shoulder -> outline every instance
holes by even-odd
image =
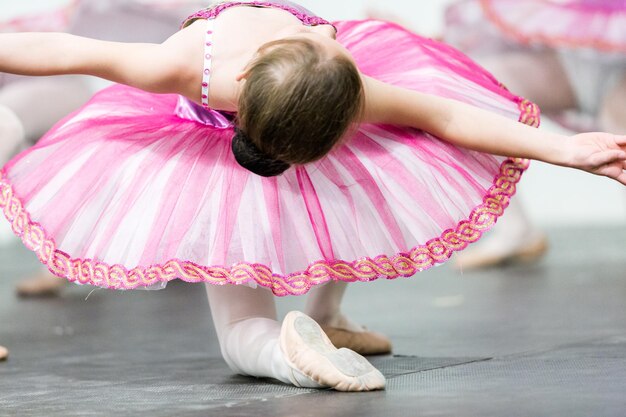
[[[160,46],[159,51],[161,55],[159,62],[163,63],[164,68],[161,68],[165,76],[178,85],[176,89],[179,93],[187,96],[196,94],[201,81],[202,71],[200,70],[203,66],[204,45],[206,22],[204,19],[199,19],[177,32],[169,38]],[[196,97],[189,97],[193,99]]]
[[[165,49],[172,52],[172,53],[177,51],[182,54],[202,49],[205,35],[205,29],[207,25],[207,21],[204,19],[198,19],[188,25],[175,33],[162,44]]]

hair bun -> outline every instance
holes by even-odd
[[[244,132],[235,127],[235,134],[232,141],[232,150],[236,160],[241,166],[258,175],[265,177],[271,177],[280,175],[290,168],[290,164],[280,160],[273,158],[265,153],[256,146]]]

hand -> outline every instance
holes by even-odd
[[[596,175],[606,176],[626,185],[626,136],[622,136],[605,133],[585,133],[577,135],[571,137],[566,145],[567,160],[566,165],[575,168],[589,172]]]

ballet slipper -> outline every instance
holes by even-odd
[[[455,269],[464,270],[478,269],[498,266],[509,263],[530,263],[535,262],[545,255],[548,249],[548,241],[544,234],[536,234],[535,236],[516,245],[502,249],[502,245],[499,249],[496,245],[478,245],[467,249],[457,255],[454,263]]]
[[[287,364],[291,369],[294,376],[290,382],[299,387],[298,378],[304,376],[322,386],[332,388],[339,391],[368,391],[384,389],[385,385],[385,377],[363,357],[354,351],[345,348],[337,349],[331,342],[321,328],[314,320],[302,313],[294,311],[287,314],[282,325],[280,337],[280,346]]]
[[[383,334],[369,331],[365,329],[362,331],[356,331],[330,326],[321,326],[324,331],[334,346],[338,348],[346,348],[354,351],[362,355],[380,355],[392,353],[392,344],[389,338]]]
[[[8,351],[5,347],[1,346],[0,347],[0,361],[3,361],[7,359],[8,357]]]
[[[61,290],[67,285],[67,281],[61,278],[54,276],[47,272],[43,272],[31,278],[24,280],[17,284],[16,291],[18,296],[27,298],[30,297],[49,297],[58,296]]]

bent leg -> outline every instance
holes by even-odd
[[[18,81],[9,84],[0,90],[0,105],[4,105],[12,110],[21,122],[26,138],[33,143],[36,141],[61,119],[77,109],[88,101],[92,93],[84,78],[79,76],[67,76],[54,78],[31,78]]]
[[[546,236],[531,221],[527,215],[526,211],[519,198],[515,198],[511,202],[505,213],[499,220],[495,228],[479,241],[456,255],[454,261],[456,269],[467,270],[498,266],[507,263],[529,263],[536,262],[544,256],[548,249],[548,244]]]
[[[274,378],[290,385],[289,368],[283,359],[279,344],[281,325],[277,320],[276,312],[273,295],[265,289],[231,285],[217,286],[207,284],[206,288],[212,315],[220,345],[222,356],[230,368],[236,373],[249,376]]]
[[[345,328],[349,330],[358,331],[362,329],[358,324],[352,322],[341,313],[341,304],[348,284],[344,282],[330,282],[328,283],[311,289],[307,296],[305,311],[308,315],[321,325],[339,327]]]
[[[222,354],[229,367],[235,372],[245,375],[271,378],[300,387],[315,388],[328,387],[344,391],[366,391],[383,388],[385,384],[384,376],[365,359],[353,351],[346,349],[336,349],[316,322],[306,315],[296,312],[289,313],[281,325],[276,319],[276,313],[273,296],[268,290],[230,285],[220,287],[207,284],[207,292]]]
[[[16,287],[16,292],[18,296],[26,298],[33,297],[51,297],[58,296],[60,293],[69,283],[66,279],[57,277],[52,274],[46,269],[42,269],[40,272],[28,278],[21,280]]]
[[[546,113],[557,113],[578,107],[576,95],[558,55],[553,51],[516,51],[494,56],[482,57],[477,57],[477,62],[486,68],[490,72],[513,93],[533,101]]]
[[[341,304],[348,284],[344,282],[330,282],[322,286],[319,286],[311,290],[307,296],[306,313],[318,323],[320,324],[329,338],[336,347],[351,349],[362,355],[374,355],[391,353],[392,345],[388,337],[382,334],[369,331],[362,326],[352,321],[341,312]]]
[[[616,85],[608,92],[603,101],[599,116],[602,129],[606,131],[618,134],[626,134],[626,71],[624,71]]]
[[[23,144],[25,140],[25,134],[23,126],[19,118],[14,111],[0,103],[0,165],[4,165],[11,157]]]

